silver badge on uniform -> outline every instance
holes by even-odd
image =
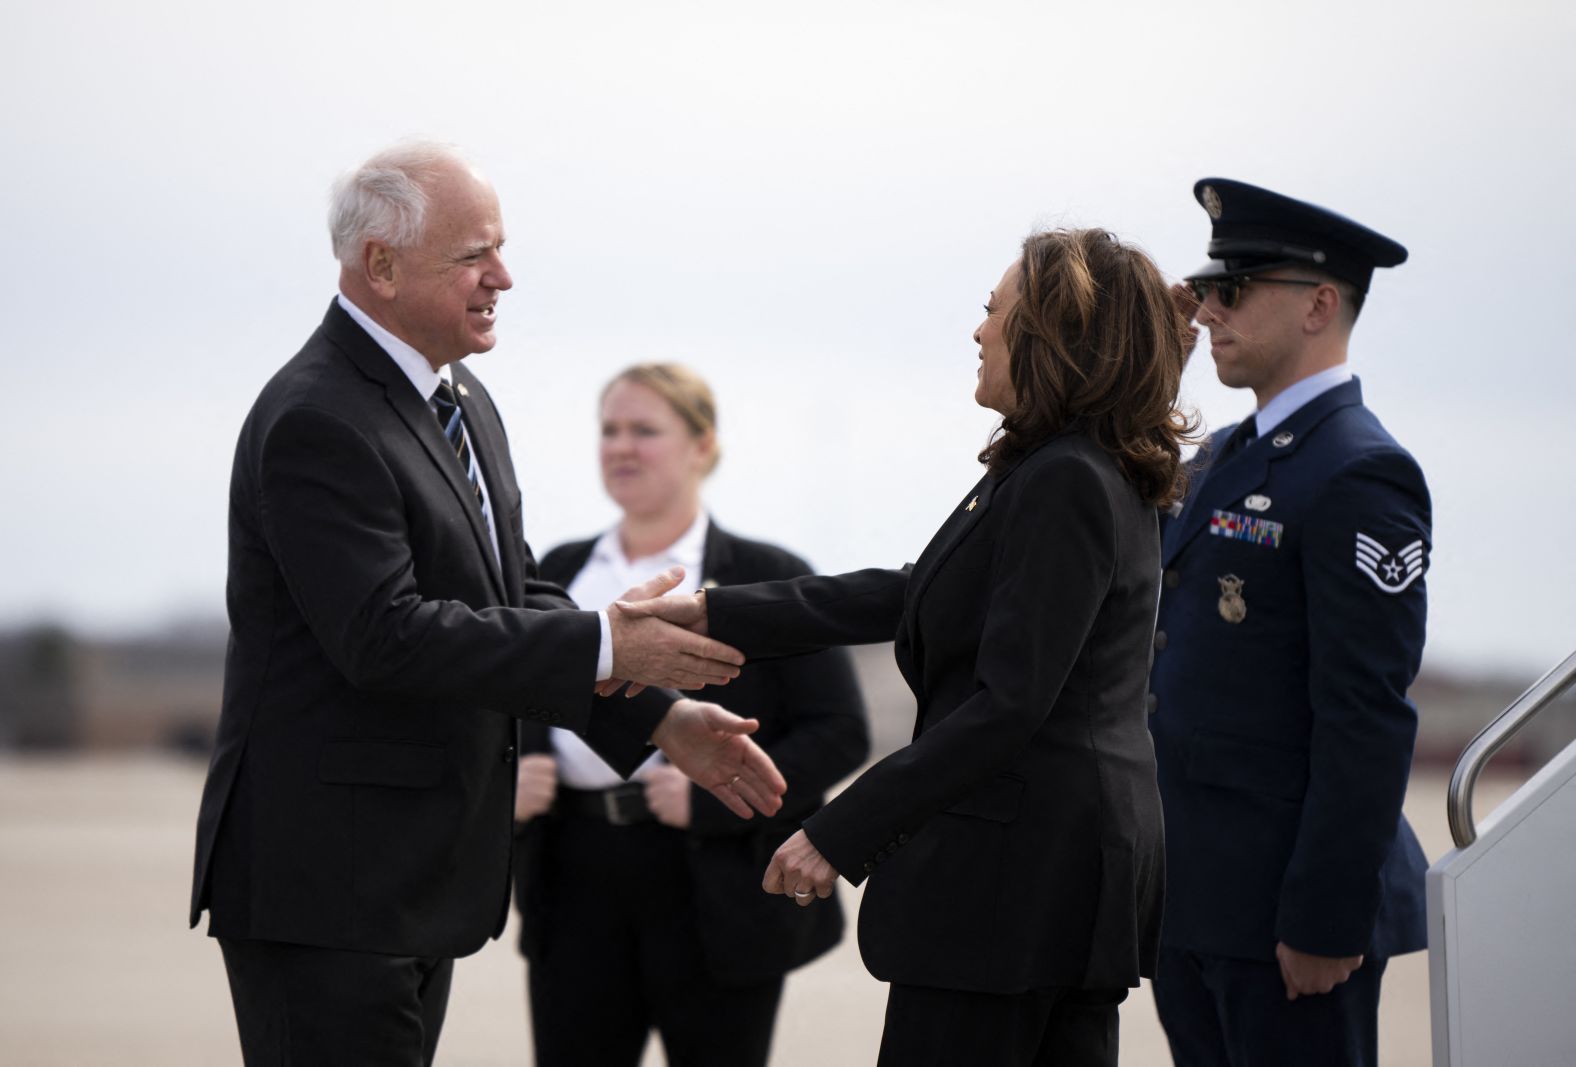
[[[1261,512],[1269,509],[1272,502],[1270,497],[1260,494],[1251,494],[1244,499],[1244,507],[1251,511]]]
[[[1288,431],[1284,431],[1276,434],[1272,441],[1272,445],[1277,448],[1284,448],[1291,444],[1294,439],[1294,434]]]
[[[1245,581],[1232,573],[1218,578],[1221,594],[1218,604],[1219,613],[1224,620],[1232,624],[1241,623],[1245,617],[1247,609],[1244,598],[1240,594]]]
[[[1402,593],[1426,571],[1425,549],[1422,540],[1413,541],[1398,551],[1392,552],[1378,540],[1359,531],[1356,535],[1355,558],[1357,569],[1370,578],[1379,589],[1392,595]]]

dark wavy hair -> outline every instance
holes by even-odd
[[[1180,453],[1199,425],[1177,407],[1180,379],[1196,335],[1156,266],[1145,253],[1101,229],[1064,229],[1033,234],[1024,241],[1018,275],[1019,302],[1008,311],[1003,327],[1016,403],[979,459],[995,474],[1047,439],[1076,425],[1115,459],[1123,474],[1145,501],[1166,508],[1183,494],[1184,484]]]

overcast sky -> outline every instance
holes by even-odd
[[[332,178],[390,141],[415,134],[457,142],[476,157],[500,190],[516,287],[502,299],[497,349],[471,361],[504,412],[523,485],[528,536],[539,551],[614,520],[596,475],[595,393],[607,377],[633,360],[681,359],[707,375],[719,394],[724,460],[707,493],[719,523],[788,545],[825,570],[911,561],[972,481],[992,417],[972,404],[979,306],[1027,231],[1045,225],[1103,225],[1144,246],[1177,277],[1201,264],[1209,226],[1190,189],[1205,174],[1249,180],[1335,208],[1407,244],[1412,260],[1377,276],[1351,352],[1369,404],[1425,467],[1436,501],[1428,660],[1436,667],[1540,672],[1576,648],[1572,402],[1576,389],[1570,309],[1576,244],[1575,7],[1556,3],[858,3],[184,3],[54,2],[10,6],[1,43],[0,336],[12,398],[1,424],[0,625],[44,616],[106,632],[223,612],[226,486],[235,434],[257,390],[321,319],[337,280],[323,219]],[[1219,387],[1205,349],[1187,373],[1185,396],[1215,426],[1252,410],[1252,397]]]

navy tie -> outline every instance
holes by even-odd
[[[1241,422],[1228,439],[1221,451],[1220,459],[1224,459],[1252,443],[1256,436],[1256,416],[1250,415]]]
[[[479,481],[479,470],[474,460],[465,432],[461,412],[450,384],[440,379],[437,389],[431,401],[438,420],[449,443],[454,450],[466,474],[484,518],[490,524],[485,501]]]

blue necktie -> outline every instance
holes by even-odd
[[[461,413],[452,388],[448,382],[441,380],[431,401],[438,420],[448,441],[466,472],[469,483],[475,495],[484,519],[490,530],[491,520],[487,513],[486,502],[479,482],[480,474],[474,459],[466,436]]]
[[[1221,451],[1220,460],[1224,459],[1252,443],[1256,438],[1256,416],[1250,415],[1241,422],[1228,439]]]

